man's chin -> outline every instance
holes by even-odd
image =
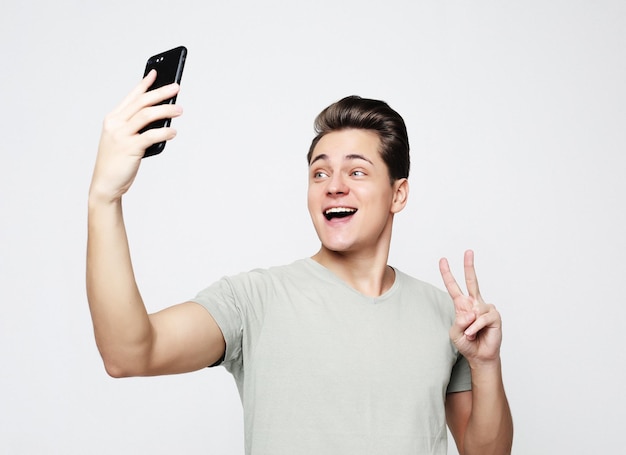
[[[344,242],[322,242],[322,250],[324,250],[331,254],[342,255],[350,253],[353,249],[353,244]]]

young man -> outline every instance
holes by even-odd
[[[244,408],[246,454],[446,454],[446,421],[462,454],[509,454],[513,435],[511,417],[502,383],[500,359],[501,327],[499,312],[480,298],[471,251],[465,254],[465,275],[469,296],[462,293],[443,258],[439,265],[448,295],[387,265],[394,215],[404,208],[408,196],[409,146],[403,119],[384,102],[349,97],[330,106],[319,115],[315,125],[318,133],[309,150],[308,208],[322,247],[315,255],[286,266],[254,271],[218,281],[191,301],[148,315],[135,282],[122,215],[121,198],[133,182],[146,146],[175,137],[171,127],[139,133],[142,127],[159,118],[180,116],[178,106],[154,105],[178,92],[176,84],[146,93],[155,76],[151,72],[105,120],[89,196],[89,234],[87,258],[87,288],[97,344],[109,374],[115,377],[182,373],[221,363],[235,376]]]

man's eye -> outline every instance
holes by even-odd
[[[359,177],[361,176],[365,176],[366,174],[364,172],[359,170],[356,170],[352,172],[352,175],[355,176]]]
[[[318,171],[313,174],[314,178],[323,178],[327,176],[326,172]]]

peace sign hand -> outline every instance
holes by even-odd
[[[480,294],[478,283],[474,267],[474,252],[468,249],[464,256],[464,265],[465,279],[468,295],[464,295],[451,272],[447,259],[442,258],[439,263],[439,268],[446,288],[454,303],[456,318],[449,332],[451,339],[459,351],[468,361],[472,367],[498,362],[502,336],[500,315],[494,305],[486,304]]]

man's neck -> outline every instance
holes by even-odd
[[[395,271],[387,265],[388,253],[388,248],[384,254],[381,252],[367,255],[361,254],[354,254],[331,251],[322,246],[319,252],[311,258],[328,269],[356,290],[366,296],[377,297],[381,295],[391,288],[395,280]]]

